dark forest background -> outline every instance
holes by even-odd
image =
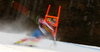
[[[100,46],[100,0],[14,0],[16,2],[24,6],[30,10],[30,17],[28,17],[26,21],[29,23],[30,27],[34,27],[32,25],[36,23],[34,22],[33,22],[35,17],[38,15],[39,15],[44,18],[47,9],[49,4],[51,4],[51,6],[50,13],[48,14],[56,16],[58,12],[58,7],[61,6],[61,11],[59,23],[57,36],[57,40],[66,42],[70,42],[74,43],[83,44],[96,46]],[[22,14],[23,15],[22,13],[12,8],[11,7],[11,3],[13,0],[0,0],[0,19],[3,20],[9,21],[13,21],[21,17],[18,17]]]

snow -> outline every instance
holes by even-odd
[[[43,39],[39,42],[36,44],[35,43],[35,47],[30,47],[17,45],[12,44],[15,43],[15,42],[27,37],[29,36],[26,36],[26,33],[22,33],[18,34],[12,33],[0,32],[0,52],[100,52],[100,47],[90,46],[86,45],[72,44],[74,43],[62,42],[58,41],[56,42],[56,46],[54,45],[52,40],[47,39]]]
[[[0,44],[0,52],[57,52],[55,51],[47,50],[37,48],[39,49],[36,48],[34,48],[26,47],[16,46],[4,45]]]

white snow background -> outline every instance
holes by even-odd
[[[54,46],[56,45],[53,45],[53,41],[48,39],[44,39],[39,42],[40,43],[35,44],[36,47],[30,47],[17,45],[12,44],[17,41],[27,37],[26,33],[19,34],[9,33],[4,32],[0,32],[0,52],[51,52],[49,51],[54,52],[100,52],[100,47],[91,46],[83,45],[76,44],[64,42],[57,41],[56,44],[58,45]]]

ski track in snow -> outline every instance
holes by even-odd
[[[9,49],[11,49],[12,46],[13,50],[10,51],[14,52],[22,52],[20,51],[25,52],[27,52],[27,51],[25,51],[26,49],[27,47],[27,49],[32,50],[36,52],[36,51],[39,52],[47,52],[51,51],[52,52],[52,51],[57,52],[100,52],[100,47],[91,46],[83,45],[76,44],[64,42],[56,41],[56,46],[54,45],[52,40],[47,39],[43,39],[39,42],[36,44],[35,43],[35,47],[30,47],[17,45],[12,44],[15,43],[15,42],[27,37],[29,36],[26,36],[26,33],[19,34],[9,33],[4,32],[0,32],[0,52],[7,52],[9,51],[5,51]],[[19,48],[20,47],[26,47],[24,48],[20,48],[22,49],[23,49],[23,50],[15,51],[14,50],[14,48],[18,50],[17,47]],[[6,50],[4,51],[2,47],[2,46],[9,47],[7,48],[6,49]],[[28,52],[30,52],[32,51],[28,51]],[[37,49],[39,50],[34,50]],[[46,51],[41,51],[44,50]]]

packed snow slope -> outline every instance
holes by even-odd
[[[35,43],[35,47],[29,47],[21,45],[16,45],[12,44],[15,43],[15,42],[27,37],[29,37],[25,34],[27,33],[16,34],[12,33],[0,32],[0,52],[100,52],[100,47],[91,46],[83,45],[76,44],[64,42],[57,41],[56,44],[56,46],[54,45],[52,40],[47,39],[43,39],[39,42],[36,44]]]

